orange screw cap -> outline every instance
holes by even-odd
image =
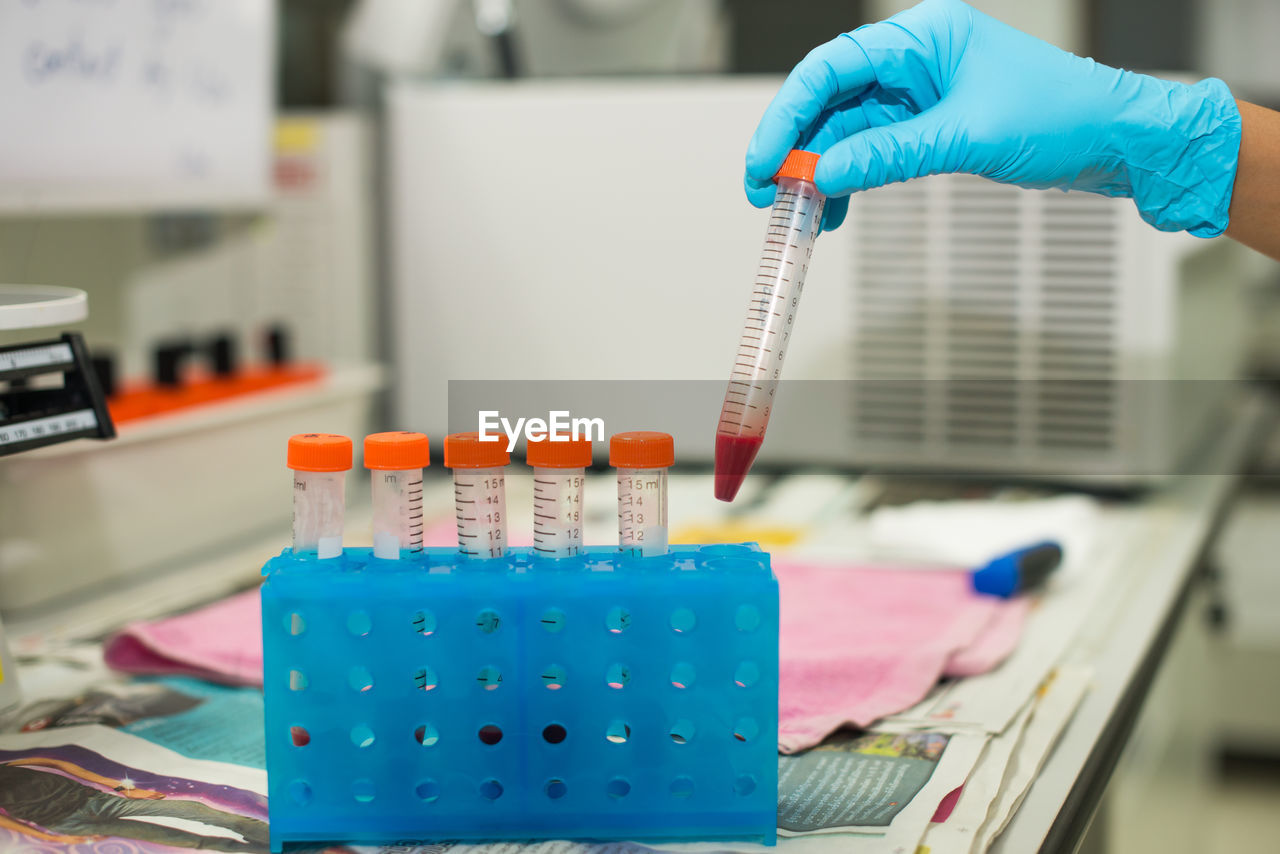
[[[287,460],[288,468],[295,471],[324,472],[337,472],[349,470],[352,466],[353,444],[351,439],[343,435],[319,433],[296,434],[288,439]]]
[[[492,468],[506,466],[510,461],[510,456],[506,449],[504,441],[500,438],[482,442],[477,431],[447,435],[444,442],[444,466],[450,468]]]
[[[813,184],[816,166],[820,158],[820,154],[793,148],[789,153],[774,178],[775,182],[780,178],[786,177],[804,180]]]
[[[610,465],[617,468],[636,468],[641,469],[670,467],[674,462],[674,440],[670,434],[652,431],[636,431],[612,435],[610,442]]]
[[[430,463],[429,440],[427,436],[416,432],[398,431],[378,433],[366,436],[364,443],[364,464],[367,469],[389,471],[399,471],[417,469],[428,467]]]
[[[532,467],[561,468],[585,468],[592,464],[592,444],[590,440],[582,439],[572,439],[565,441],[555,441],[543,440],[528,442],[526,461]]]

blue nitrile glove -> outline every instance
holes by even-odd
[[[1211,78],[1191,86],[1111,68],[1063,51],[1012,28],[956,0],[927,0],[887,20],[856,29],[816,48],[793,70],[764,114],[747,150],[745,183],[750,201],[760,208],[773,202],[772,176],[796,144],[823,154],[816,171],[816,186],[831,198],[928,174],[963,172],[1025,187],[1075,189],[1134,199],[1144,220],[1164,231],[1186,230],[1206,238],[1225,230],[1241,138],[1241,116],[1225,83]],[[845,206],[832,204],[824,228],[833,228],[844,218]]]

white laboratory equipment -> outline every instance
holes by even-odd
[[[450,434],[444,441],[444,465],[453,471],[455,505],[459,550],[466,557],[486,559],[504,557],[507,545],[507,528],[505,494],[505,468],[511,460],[502,440],[482,441],[477,432]]]
[[[674,462],[674,441],[670,434],[653,431],[635,431],[616,434],[610,440],[610,465],[617,469],[619,546],[623,552],[646,557],[666,554],[668,549],[667,488],[667,470]]]
[[[744,325],[717,426],[715,448],[716,498],[733,501],[763,442],[776,397],[815,240],[820,228],[826,198],[813,183],[819,154],[792,149],[775,177],[777,188]]]
[[[533,469],[534,503],[534,550],[538,555],[549,558],[564,558],[578,556],[583,546],[583,497],[585,481],[585,469],[592,463],[592,442],[586,439],[545,440],[528,442],[526,460]]]
[[[322,559],[339,557],[342,552],[345,507],[344,484],[346,474],[352,466],[353,445],[348,437],[335,434],[309,433],[292,436],[288,442],[288,466],[293,473],[293,554],[310,554]]]
[[[397,431],[368,435],[364,441],[364,465],[370,472],[373,521],[373,553],[376,558],[395,560],[421,555],[423,548],[423,469],[430,464],[429,438],[422,433]]]
[[[69,332],[53,339],[24,342],[0,347],[0,456],[4,457],[80,438],[112,439],[116,433],[83,338],[79,333]],[[87,295],[82,291],[65,287],[0,284],[0,330],[17,330],[77,322],[87,316]],[[0,712],[17,704],[21,699],[16,665],[0,624]],[[0,564],[6,549],[5,529],[0,527]],[[65,527],[65,514],[57,520]]]

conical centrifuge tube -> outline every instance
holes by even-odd
[[[615,434],[610,441],[610,465],[617,469],[619,542],[621,551],[641,556],[664,555],[668,548],[667,503],[667,470],[674,462],[674,443],[671,435],[659,432],[639,431]]]
[[[505,467],[510,461],[503,441],[481,441],[477,432],[450,434],[444,442],[444,465],[453,471],[459,551],[468,557],[499,558],[504,556],[506,549]]]
[[[364,466],[370,470],[373,519],[373,550],[375,558],[394,559],[422,554],[423,548],[423,469],[430,465],[429,437],[417,432],[385,432],[367,436],[364,441]]]
[[[592,442],[582,439],[556,440],[545,439],[540,441],[528,441],[526,462],[533,468],[534,498],[534,551],[541,556],[551,558],[576,557],[582,550],[583,500],[585,469],[592,463]]]
[[[342,554],[344,515],[344,479],[352,464],[353,446],[349,437],[333,434],[311,433],[292,436],[288,442],[287,463],[293,474],[293,554],[298,555],[312,554],[322,559],[338,557]]]
[[[775,177],[777,189],[747,315],[717,427],[715,451],[715,496],[722,501],[733,501],[762,444],[773,407],[786,353],[790,347],[792,330],[813,245],[820,228],[825,198],[812,181],[819,154],[793,149]]]

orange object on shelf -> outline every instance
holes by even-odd
[[[200,371],[186,373],[180,386],[166,387],[148,383],[123,384],[120,392],[107,401],[113,423],[121,424],[149,417],[179,413],[190,408],[233,399],[274,389],[317,381],[326,376],[327,370],[322,363],[295,363],[282,366],[252,366],[230,376],[221,377]]]

